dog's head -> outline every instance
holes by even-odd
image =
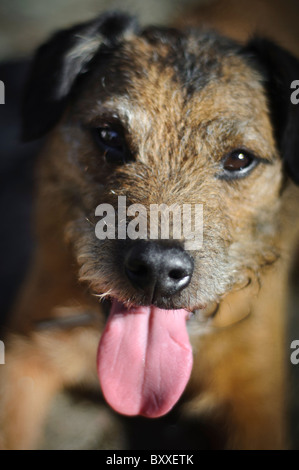
[[[99,367],[104,393],[115,408],[128,414],[161,415],[170,409],[183,391],[191,369],[192,357],[185,325],[192,312],[206,312],[228,292],[243,286],[266,264],[273,262],[278,255],[279,197],[288,177],[299,183],[298,139],[299,109],[290,102],[291,82],[299,77],[299,65],[295,58],[269,41],[258,39],[243,47],[214,33],[160,28],[140,29],[132,18],[125,15],[109,14],[56,35],[36,53],[24,103],[24,137],[30,140],[53,130],[44,159],[47,170],[47,197],[63,207],[65,232],[73,247],[80,266],[79,279],[89,282],[94,293],[113,300],[111,315],[101,343],[99,355]],[[157,213],[160,204],[164,204],[160,221]]]

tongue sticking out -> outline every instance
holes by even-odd
[[[128,308],[114,300],[109,318],[100,342],[98,352],[98,373],[104,396],[109,404],[118,412],[127,415],[141,415],[154,418],[166,414],[177,402],[184,390],[189,379],[192,367],[192,352],[186,328],[186,319],[189,313],[185,310],[165,310],[154,307],[140,307]]]

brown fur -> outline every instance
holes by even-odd
[[[207,56],[216,60],[216,69],[203,69],[204,83],[189,95],[179,83],[167,58],[170,45],[150,42],[131,34],[125,41],[117,60],[124,64],[127,79],[115,88],[108,69],[99,87],[98,68],[92,72],[79,95],[70,104],[59,124],[51,133],[39,162],[37,173],[38,188],[35,215],[38,244],[30,273],[16,306],[8,337],[6,364],[1,373],[1,446],[6,449],[21,449],[34,447],[50,399],[61,387],[96,381],[95,364],[96,349],[104,320],[100,315],[101,305],[93,294],[111,296],[133,304],[143,304],[143,298],[119,272],[117,257],[117,244],[114,239],[100,243],[94,236],[95,208],[101,201],[117,205],[117,196],[127,195],[127,204],[204,203],[204,248],[194,253],[195,269],[190,286],[172,299],[173,308],[201,309],[188,323],[194,354],[193,372],[181,406],[186,416],[201,416],[226,432],[221,438],[226,448],[249,449],[278,449],[287,447],[285,415],[285,355],[284,318],[289,260],[295,242],[298,190],[290,180],[286,187],[281,161],[275,140],[264,89],[258,72],[236,53],[226,57],[203,41],[202,64]],[[86,128],[95,124],[103,112],[106,116],[116,113],[125,124],[130,146],[138,152],[136,161],[112,170],[96,148]],[[262,163],[246,178],[230,182],[216,178],[222,156],[239,147],[247,147],[271,164]],[[88,325],[60,326],[61,318],[82,314]],[[54,327],[40,330],[44,320],[57,318]],[[188,40],[189,51],[198,54],[197,43],[192,38]]]

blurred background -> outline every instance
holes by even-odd
[[[142,23],[148,23],[165,24],[172,18],[182,13],[191,4],[195,4],[194,0],[53,0],[49,2],[45,0],[1,0],[0,5],[0,59],[23,56],[29,53],[52,32],[58,29],[70,26],[77,22],[88,20],[100,12],[107,10],[120,10],[137,15]],[[210,0],[199,0],[196,4],[206,2]]]
[[[142,24],[168,24],[187,16],[187,23],[194,23],[194,11],[215,1],[211,0],[50,0],[0,0],[0,80],[4,81],[6,90],[6,104],[0,107],[0,215],[0,325],[4,323],[19,286],[26,272],[33,244],[30,226],[33,181],[32,172],[35,156],[41,144],[37,142],[24,145],[20,143],[19,105],[24,78],[28,67],[26,59],[31,56],[35,48],[56,30],[87,20],[105,10],[121,10],[136,15]],[[106,407],[96,391],[77,391],[58,395],[51,408],[47,422],[45,437],[41,438],[40,449],[121,449],[127,446],[131,422],[126,422]],[[297,43],[293,41],[293,32],[299,29],[298,0],[240,0],[231,11],[231,0],[220,0],[221,9],[216,12],[215,23],[221,25],[222,18],[227,18],[226,24],[230,24],[233,37],[242,39],[255,27],[270,36],[282,26],[281,43],[299,55]],[[299,447],[299,366],[290,365],[290,424],[294,449]],[[298,314],[298,272],[295,263],[289,312],[289,340],[299,339]],[[161,433],[167,433],[169,440],[180,440],[174,423],[167,421]],[[267,18],[267,28],[262,25],[267,14],[263,6],[274,6],[271,19]],[[199,15],[208,23],[209,16],[203,7]],[[289,13],[285,16],[280,14],[281,5]],[[188,435],[193,435],[190,426]],[[152,433],[157,433],[157,429],[153,429]]]

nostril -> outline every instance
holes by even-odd
[[[126,268],[127,271],[129,271],[134,274],[134,275],[143,277],[148,276],[149,272],[149,270],[146,265],[136,261],[137,262],[133,262],[127,263]]]
[[[187,276],[188,274],[184,271],[186,270],[180,269],[172,269],[169,273],[169,277],[174,280],[180,280]]]
[[[144,259],[143,252],[139,249],[139,245],[136,245],[136,248],[134,245],[128,252],[125,258],[124,267],[126,276],[135,286],[142,287],[147,285],[151,280],[152,275],[151,268],[148,264]]]

